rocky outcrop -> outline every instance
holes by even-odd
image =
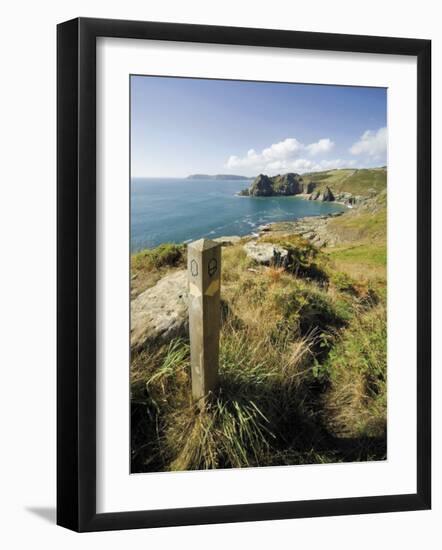
[[[301,176],[295,173],[288,173],[284,175],[279,175],[272,178],[273,194],[278,195],[293,195],[300,194],[304,192],[304,185],[303,180]]]
[[[244,245],[244,249],[248,257],[260,264],[287,267],[289,259],[289,255],[287,250],[279,246],[270,243],[251,241]]]
[[[336,201],[349,206],[358,206],[370,200],[371,197],[367,196],[353,195],[348,192],[343,192],[335,194],[334,199]]]
[[[306,194],[312,194],[316,186],[316,183],[312,181],[308,181],[310,182],[304,182],[303,187],[303,193]]]
[[[293,173],[288,173],[283,175],[279,175],[272,177],[262,174],[256,177],[249,188],[243,190],[239,194],[245,196],[285,196],[302,195],[305,199],[327,202],[337,201],[350,206],[358,205],[365,201],[368,197],[355,196],[347,192],[336,193],[329,186],[325,186],[310,179],[310,175],[305,181],[299,174]],[[369,196],[377,192],[373,189],[369,189]]]
[[[188,331],[188,299],[187,274],[185,270],[180,270],[164,277],[158,281],[156,285],[144,291],[131,302],[131,347],[132,351],[138,351],[150,344],[167,342],[176,337],[185,335]]]
[[[272,233],[279,236],[284,235],[297,234],[308,240],[317,246],[333,246],[339,243],[339,238],[337,234],[330,230],[329,223],[331,219],[344,214],[344,212],[339,212],[322,216],[307,217],[291,222],[277,222],[272,225]]]
[[[221,237],[213,238],[212,240],[219,243],[223,246],[231,246],[237,244],[241,241],[241,237],[237,236],[225,236]]]
[[[328,202],[336,200],[330,188],[327,186],[324,191],[322,199],[324,202]]]
[[[242,195],[255,196],[279,196],[277,195],[288,196],[310,192],[314,187],[313,182],[304,182],[302,177],[298,174],[294,173],[287,173],[287,174],[270,177],[263,174],[258,175],[248,189],[241,192]]]
[[[252,183],[248,190],[248,196],[270,196],[275,194],[273,188],[273,184],[271,179],[267,175],[260,174]]]

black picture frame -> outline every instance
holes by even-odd
[[[431,40],[331,34],[277,30],[82,18],[58,24],[57,33],[57,153],[58,209],[57,274],[57,416],[57,524],[79,532],[293,518],[419,510],[429,509],[431,505],[431,417],[430,317],[431,137]],[[108,37],[286,48],[415,56],[417,60],[417,220],[417,435],[417,493],[366,497],[217,506],[110,513],[96,513],[96,239],[96,37]]]

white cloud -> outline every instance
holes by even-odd
[[[306,148],[309,151],[310,155],[316,155],[320,153],[325,153],[330,151],[334,146],[334,142],[332,141],[328,138],[322,138],[317,142],[307,145]]]
[[[294,138],[287,138],[279,142],[271,145],[258,153],[254,149],[250,149],[245,156],[241,157],[232,155],[228,159],[226,165],[229,169],[241,169],[253,174],[261,172],[271,175],[283,172],[295,171],[296,172],[304,172],[314,170],[320,170],[321,164],[303,157],[303,155],[315,156],[321,153],[326,153],[330,151],[334,145],[333,141],[328,138],[323,138],[316,142],[306,145]]]
[[[359,140],[352,145],[349,151],[354,155],[364,155],[374,159],[380,159],[385,157],[387,150],[387,128],[383,127],[376,131],[368,130],[363,133]]]
[[[288,138],[271,146],[262,150],[262,158],[268,161],[275,160],[285,160],[289,158],[293,158],[295,156],[304,149],[304,145],[294,138]]]

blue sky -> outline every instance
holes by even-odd
[[[214,80],[160,77],[131,76],[131,172],[133,177],[184,177],[192,173],[227,173],[254,176],[261,172],[271,175],[293,171],[298,173],[342,167],[369,167],[385,165],[387,161],[387,90],[383,88],[371,88]]]

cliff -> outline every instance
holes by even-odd
[[[258,175],[254,180],[248,189],[244,190],[241,194],[251,196],[269,196],[282,195],[287,196],[300,194],[311,193],[314,188],[314,184],[308,181],[304,181],[301,175],[294,173],[288,173],[284,175],[279,175],[272,177],[262,174]]]
[[[301,195],[310,200],[327,201],[335,201],[349,205],[358,205],[362,203],[386,189],[386,169],[382,167],[371,169],[342,169],[300,175],[296,173],[289,173],[271,177],[261,174],[256,177],[248,188],[240,192],[241,196],[288,196]]]

